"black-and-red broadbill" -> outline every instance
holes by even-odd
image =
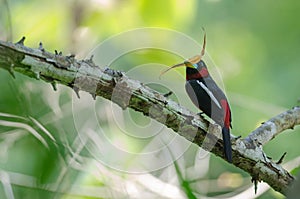
[[[185,88],[187,93],[191,100],[197,107],[218,124],[222,127],[222,134],[224,146],[224,151],[225,157],[228,162],[232,163],[232,154],[230,134],[231,122],[231,112],[229,104],[227,99],[225,95],[212,78],[209,73],[206,65],[202,58],[205,52],[206,38],[206,33],[204,37],[203,47],[201,53],[187,60],[182,63],[174,65],[161,73],[162,75],[171,69],[182,66],[186,66],[186,83]]]

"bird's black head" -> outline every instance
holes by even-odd
[[[196,62],[195,63],[195,58],[192,58],[188,60],[184,62],[184,63],[186,67],[186,80],[199,79],[207,77],[209,74],[207,68],[207,67],[204,61],[202,60],[201,59]],[[197,57],[196,55],[195,57]]]

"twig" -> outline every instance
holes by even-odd
[[[263,123],[260,127],[256,129],[245,139],[250,140],[256,139],[260,144],[261,142],[262,146],[274,138],[280,133],[287,129],[293,129],[295,125],[299,125],[300,123],[300,107],[294,107],[294,108],[278,115]]]

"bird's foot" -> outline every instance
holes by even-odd
[[[237,136],[231,135],[231,140],[235,141],[241,138],[242,136],[241,135]]]

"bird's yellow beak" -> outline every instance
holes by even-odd
[[[181,63],[174,65],[169,68],[165,69],[167,70],[162,71],[159,77],[159,78],[164,74],[170,70],[174,68],[180,67],[183,66],[190,68],[197,69],[197,63],[201,60],[201,56],[199,55],[197,55]]]
[[[168,68],[160,73],[159,78],[159,80],[161,76],[170,70],[174,68],[181,67],[181,66],[185,66],[190,67],[186,65],[188,64],[187,63],[185,60],[185,62],[174,65],[172,67]]]

